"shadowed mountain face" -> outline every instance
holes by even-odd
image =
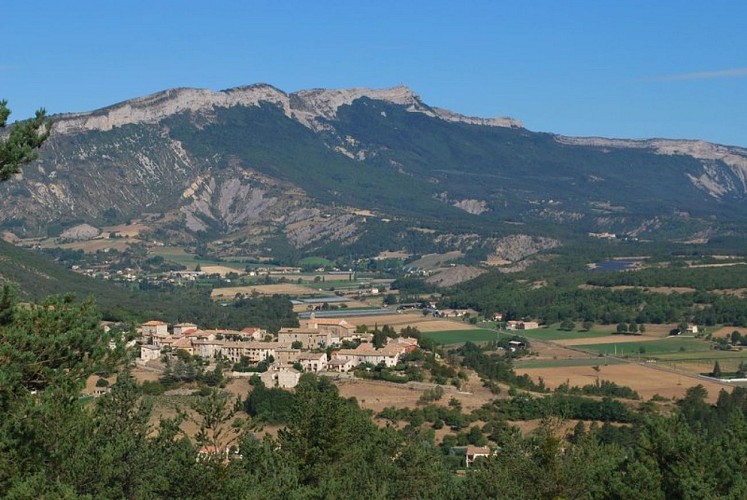
[[[3,229],[21,237],[56,235],[82,223],[99,228],[138,219],[153,239],[172,243],[219,242],[225,254],[313,251],[332,254],[370,255],[383,249],[462,250],[492,244],[500,237],[516,233],[562,237],[591,232],[611,232],[635,237],[691,239],[737,231],[743,226],[747,183],[747,150],[695,141],[581,139],[531,132],[511,118],[479,119],[428,106],[407,88],[302,91],[290,95],[264,84],[218,92],[190,89],[176,89],[118,104],[95,112],[57,116],[55,129],[38,162],[26,167],[22,175],[0,186],[0,223]]]

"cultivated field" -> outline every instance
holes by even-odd
[[[742,336],[747,336],[747,328],[741,327],[722,327],[712,332],[712,337],[726,337],[730,336],[733,331],[738,331]]]
[[[568,346],[581,346],[592,345],[638,343],[663,340],[659,337],[647,335],[642,335],[614,334],[616,335],[605,334],[604,336],[600,336],[588,338],[581,338],[558,340],[553,341],[558,344]]]
[[[627,342],[612,342],[590,343],[575,345],[574,347],[595,352],[600,354],[621,356],[630,355],[634,356],[638,355],[655,356],[671,353],[705,352],[713,350],[710,342],[700,339],[689,337],[671,337],[662,339],[650,339],[646,340],[640,339]]]
[[[538,329],[526,330],[504,331],[507,333],[519,335],[531,339],[561,343],[570,340],[581,339],[583,340],[609,336],[611,332],[598,329],[587,331],[580,331],[576,330],[570,331],[565,331],[552,328],[540,328]]]
[[[536,355],[531,358],[522,358],[525,359],[550,359],[554,360],[559,359],[594,358],[598,358],[590,353],[584,352],[559,345],[555,343],[532,341],[530,351]]]
[[[232,298],[238,293],[244,295],[252,295],[255,291],[261,295],[285,294],[292,295],[312,295],[319,292],[301,285],[290,283],[284,283],[282,284],[258,285],[253,285],[230,287],[216,288],[211,291],[211,298]]]
[[[183,248],[163,246],[165,247],[153,247],[150,251],[153,255],[160,256],[167,260],[183,265],[190,270],[194,269],[199,264],[204,271],[205,266],[218,266],[230,268],[232,272],[237,272],[242,273],[248,265],[246,263],[237,261],[222,261],[207,259],[201,259],[196,255],[191,253],[187,253]]]
[[[218,274],[224,278],[227,274],[240,272],[236,268],[223,265],[201,265],[201,270],[207,274]]]
[[[102,233],[104,234],[117,233],[123,237],[128,237],[133,238],[138,237],[140,233],[149,229],[146,225],[138,223],[132,224],[121,224],[121,225],[102,227]]]
[[[312,282],[315,286],[324,287],[337,286],[341,287],[350,286],[357,286],[361,284],[361,280],[350,280],[347,276],[349,275],[331,274],[322,273],[318,274],[309,274],[290,273],[286,274],[272,274],[273,278],[285,276],[287,278],[295,281],[299,279],[305,282]],[[315,281],[317,278],[325,280],[323,281]]]
[[[344,303],[348,308],[343,310],[371,308],[372,304],[361,301],[352,300]],[[310,311],[309,307],[313,308],[313,304],[307,304],[297,304],[293,306],[293,311],[298,313],[302,312],[306,312]]]
[[[605,366],[624,363],[627,361],[614,358],[607,358],[601,359],[598,357],[549,359],[545,358],[525,358],[515,361],[515,366],[527,369],[532,368],[553,368],[576,367],[584,366],[588,367],[597,366]]]
[[[427,254],[417,260],[410,263],[409,267],[419,267],[427,269],[437,269],[452,260],[458,259],[463,256],[463,253],[459,251],[452,251],[441,254]]]
[[[472,330],[459,330],[433,331],[424,333],[423,337],[431,339],[438,344],[459,344],[467,342],[475,342],[492,341],[497,340],[498,336],[497,331],[482,329],[474,329]]]
[[[430,316],[423,316],[420,311],[407,311],[409,312],[395,313],[384,315],[367,316],[345,317],[346,321],[354,326],[363,325],[372,326],[376,324],[381,326],[385,324],[399,329],[409,326],[416,327],[422,332],[438,332],[460,330],[477,330],[477,327],[461,320],[454,320],[442,318],[434,318]]]
[[[124,251],[133,241],[126,239],[117,239],[99,239],[66,243],[58,245],[56,244],[42,244],[43,247],[58,247],[71,250],[81,250],[86,253],[94,253],[99,250],[114,249],[120,251]]]
[[[628,386],[638,392],[643,399],[648,399],[656,394],[669,398],[682,398],[687,388],[700,384],[706,388],[709,400],[713,402],[717,399],[719,391],[723,388],[730,390],[728,385],[701,378],[654,367],[647,364],[627,363],[612,364],[604,366],[601,359],[598,372],[590,366],[569,366],[542,368],[526,368],[522,366],[517,366],[515,371],[519,374],[526,374],[536,381],[541,377],[549,388],[554,388],[567,382],[572,386],[582,386],[595,383],[596,380],[608,380],[618,384]]]

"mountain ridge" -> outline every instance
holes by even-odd
[[[522,127],[521,122],[509,117],[485,118],[466,116],[452,111],[425,105],[419,96],[409,88],[403,85],[382,89],[374,89],[363,87],[344,89],[310,89],[287,93],[269,84],[259,83],[217,91],[182,87],[169,89],[144,96],[127,100],[94,111],[75,113],[65,113],[53,116],[55,132],[66,134],[84,131],[107,131],[119,126],[143,123],[155,123],[169,116],[187,111],[197,112],[219,107],[256,106],[263,102],[281,105],[287,117],[295,119],[306,126],[315,130],[324,128],[320,120],[334,120],[338,107],[350,104],[357,99],[364,97],[407,106],[409,111],[422,113],[449,121],[470,123],[489,126]]]

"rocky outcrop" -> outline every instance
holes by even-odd
[[[281,105],[289,116],[287,95],[274,87],[264,84],[254,85],[216,92],[206,89],[177,88],[126,101],[92,112],[59,115],[54,117],[54,131],[63,134],[90,130],[107,131],[114,128],[132,124],[157,123],[167,117],[187,111],[196,112],[205,111],[215,107],[254,106],[262,102],[269,102]]]
[[[100,230],[88,224],[81,224],[66,230],[60,234],[60,239],[73,241],[93,239],[101,234]]]
[[[471,266],[458,265],[453,267],[444,269],[425,279],[427,283],[436,285],[442,287],[449,287],[467,281],[484,274],[487,270]]]
[[[93,112],[62,114],[54,117],[54,132],[65,134],[87,131],[107,131],[130,124],[154,124],[170,116],[184,112],[207,113],[214,108],[240,106],[257,106],[261,103],[272,103],[282,108],[285,115],[315,130],[328,129],[327,121],[335,119],[339,108],[344,105],[349,105],[361,97],[385,101],[394,104],[406,106],[408,111],[422,113],[448,121],[500,127],[521,127],[521,123],[511,118],[496,118],[486,119],[466,116],[446,110],[425,105],[417,94],[405,86],[400,86],[384,89],[357,88],[347,89],[314,89],[288,94],[270,85],[262,83],[215,92],[207,89],[182,88],[172,89],[122,102]]]
[[[497,241],[494,254],[497,258],[512,262],[518,261],[544,250],[555,248],[562,245],[560,241],[552,238],[536,236],[532,236],[520,234],[503,237]]]
[[[454,202],[452,205],[463,210],[469,213],[476,215],[482,214],[488,210],[487,204],[484,200],[466,199],[464,200],[459,200]]]
[[[467,116],[444,109],[435,107],[431,107],[435,116],[448,121],[466,123],[475,125],[501,127],[520,128],[524,127],[522,122],[512,117],[506,117],[484,118]]]
[[[352,243],[355,239],[355,235],[357,228],[355,221],[356,217],[349,214],[343,214],[333,217],[314,217],[300,220],[287,225],[285,229],[285,233],[289,242],[296,247],[302,247],[316,242],[337,241],[341,241],[345,243]]]

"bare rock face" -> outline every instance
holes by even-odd
[[[484,200],[466,199],[464,200],[460,200],[453,203],[453,207],[454,206],[463,210],[469,213],[476,215],[482,214],[488,210],[487,204]]]
[[[445,269],[433,275],[426,278],[426,282],[432,284],[442,287],[449,287],[475,278],[486,272],[486,270],[471,266],[457,265],[457,266]]]
[[[523,123],[520,121],[511,117],[482,118],[462,115],[442,108],[432,107],[435,115],[436,116],[447,121],[466,123],[476,125],[502,127],[519,128],[523,128]]]
[[[355,216],[346,214],[330,217],[316,217],[300,220],[286,226],[285,232],[289,242],[298,248],[319,241],[345,241],[352,242],[357,228],[355,221]]]
[[[365,97],[406,106],[408,111],[422,113],[448,121],[502,127],[521,127],[521,123],[511,118],[500,118],[486,119],[466,116],[446,110],[425,105],[417,94],[405,86],[400,86],[384,89],[357,88],[349,89],[323,89],[303,90],[296,93],[288,94],[270,85],[262,83],[214,92],[208,89],[177,88],[130,100],[92,112],[64,114],[54,117],[54,132],[64,134],[86,131],[107,131],[129,124],[157,123],[163,119],[182,112],[199,112],[206,113],[215,108],[227,108],[235,106],[257,106],[264,102],[275,104],[282,108],[286,116],[314,130],[321,130],[327,128],[324,122],[336,118],[337,110],[344,105],[349,105],[358,98]]]
[[[279,201],[277,197],[268,196],[267,187],[261,183],[252,179],[238,177],[230,177],[223,179],[205,176],[197,178],[182,195],[182,199],[188,202],[179,209],[186,217],[186,226],[193,231],[207,230],[211,222],[219,223],[230,232],[259,219]]]
[[[520,234],[504,237],[497,241],[496,248],[494,254],[499,258],[511,262],[516,262],[544,250],[555,248],[561,246],[561,242],[555,239],[546,237],[532,236]]]
[[[101,234],[100,230],[88,224],[81,224],[68,229],[61,233],[60,238],[64,240],[74,240],[76,241],[93,239]]]
[[[386,89],[377,90],[366,88],[340,89],[324,89],[304,90],[292,95],[292,108],[294,112],[303,113],[313,121],[319,118],[332,119],[336,118],[339,107],[352,104],[355,100],[363,97],[390,102],[390,103],[408,106],[410,111],[424,111],[428,108],[423,105],[419,97],[408,88],[404,86],[399,86]]]
[[[217,92],[206,89],[181,88],[168,90],[147,96],[126,101],[94,112],[67,114],[55,117],[54,131],[58,133],[70,133],[89,130],[106,131],[129,124],[156,123],[169,116],[186,111],[205,111],[215,107],[230,107],[239,105],[254,106],[262,102],[272,102],[288,108],[288,95],[269,85],[260,84]]]

